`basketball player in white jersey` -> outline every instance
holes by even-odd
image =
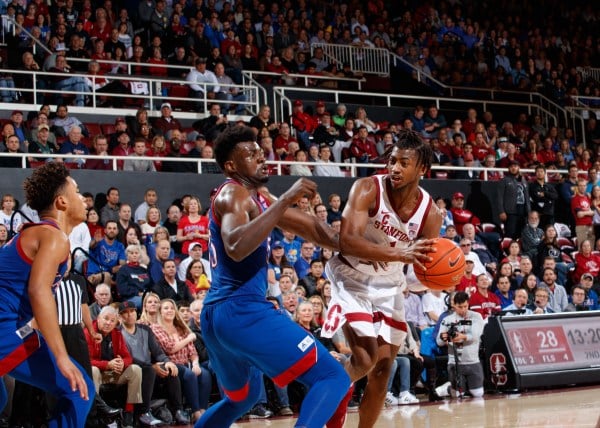
[[[356,181],[350,192],[348,202],[343,212],[340,239],[341,254],[329,261],[325,273],[332,283],[332,297],[322,335],[329,337],[341,326],[353,352],[345,366],[353,382],[368,375],[368,381],[359,410],[359,428],[373,427],[384,404],[389,373],[400,344],[404,341],[407,329],[404,313],[402,291],[406,284],[403,268],[405,264],[421,264],[430,260],[427,253],[434,251],[433,246],[439,234],[443,217],[429,194],[419,186],[419,181],[427,172],[431,164],[432,154],[430,146],[422,141],[417,133],[404,130],[399,134],[399,138],[388,153],[387,174],[363,178]],[[343,421],[331,420],[327,428],[342,427]]]

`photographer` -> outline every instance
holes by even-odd
[[[449,347],[448,358],[448,372],[451,385],[450,393],[455,397],[460,397],[464,392],[464,384],[473,397],[482,397],[484,392],[483,385],[484,376],[479,357],[480,338],[483,331],[484,322],[480,314],[469,310],[469,295],[465,292],[458,292],[454,295],[453,304],[454,312],[446,317],[440,328],[440,333],[436,340],[439,347],[447,343]],[[442,385],[447,391],[442,391],[443,387],[438,387],[436,392],[441,396],[448,394],[448,386]]]

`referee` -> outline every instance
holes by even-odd
[[[69,355],[75,359],[86,371],[92,379],[92,371],[88,348],[82,326],[86,327],[92,338],[99,341],[103,338],[100,334],[94,331],[89,309],[85,280],[81,275],[71,272],[61,280],[61,284],[57,287],[55,296],[57,305],[58,321],[64,342]],[[88,425],[94,426],[97,422],[94,417],[101,417],[113,420],[121,414],[121,409],[113,408],[106,404],[100,396],[96,393],[94,405],[88,417]]]

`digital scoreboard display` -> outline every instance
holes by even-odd
[[[590,368],[600,368],[600,324],[598,320],[599,312],[588,312],[593,316],[564,317],[565,314],[555,314],[558,316],[535,316],[503,318],[502,325],[506,342],[511,352],[515,368],[521,374],[538,372]]]

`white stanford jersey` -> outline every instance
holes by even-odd
[[[376,204],[375,208],[369,212],[369,217],[364,236],[369,241],[381,244],[386,243],[391,247],[406,248],[419,236],[432,204],[431,196],[419,186],[420,196],[416,208],[407,222],[402,221],[392,207],[387,194],[385,182],[386,175],[375,175],[371,177],[374,181],[377,193]],[[370,275],[388,275],[402,271],[404,264],[400,262],[389,262],[386,271],[380,268],[376,271],[370,263],[360,260],[356,257],[343,255],[344,259],[357,270]]]

